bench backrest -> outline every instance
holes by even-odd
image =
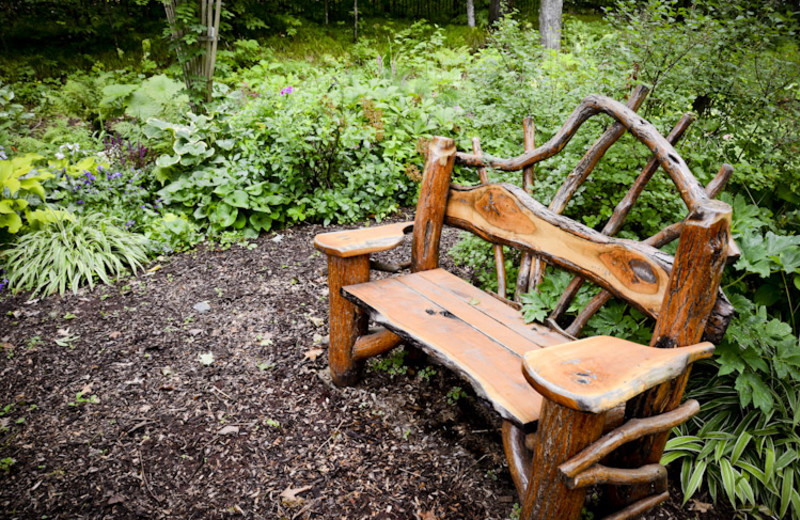
[[[612,294],[657,320],[653,344],[683,344],[677,329],[672,333],[664,334],[678,319],[694,330],[687,336],[699,336],[704,331],[710,341],[719,341],[732,314],[732,308],[718,288],[723,263],[738,251],[729,236],[730,206],[712,199],[723,187],[732,170],[726,164],[708,187],[703,188],[672,145],[692,120],[686,115],[666,139],[635,112],[646,94],[646,88],[637,88],[627,106],[603,96],[591,95],[584,99],[555,136],[539,148],[533,148],[529,121],[526,127],[526,153],[513,159],[501,159],[481,154],[479,144],[475,141],[472,154],[456,152],[452,139],[437,137],[429,145],[415,222],[412,251],[412,270],[423,270],[438,267],[439,237],[444,223],[470,231],[491,242],[514,247],[524,252],[517,291],[534,288],[541,271],[530,264],[533,257],[576,274],[547,323],[558,328],[556,321],[569,306],[584,279],[604,289],[565,331],[575,336],[588,319]],[[627,130],[647,146],[654,155],[615,210],[613,216],[601,233],[559,214],[605,152]],[[450,186],[451,174],[455,163],[478,168],[483,180],[487,178],[481,169],[487,167],[508,171],[524,171],[524,187],[529,188],[530,171],[534,164],[558,153],[587,119],[603,112],[616,120],[587,152],[547,208],[532,198],[525,190],[511,184],[486,184],[476,187]],[[636,199],[660,165],[673,181],[689,211],[687,218],[643,242],[613,238]],[[657,249],[682,235],[675,258]]]

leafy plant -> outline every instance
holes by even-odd
[[[69,406],[77,407],[86,404],[96,404],[100,402],[99,398],[96,394],[92,394],[87,397],[84,396],[85,392],[81,391],[76,394],[74,401],[68,403]]]
[[[4,228],[8,233],[15,234],[19,232],[23,224],[22,215],[30,225],[36,226],[47,221],[48,217],[46,213],[32,208],[45,201],[45,190],[41,183],[52,176],[49,172],[34,169],[33,163],[43,157],[33,154],[27,154],[8,160],[0,160],[0,231]]]
[[[5,262],[10,286],[17,290],[30,290],[35,294],[50,294],[56,292],[63,295],[67,288],[75,292],[85,283],[92,289],[96,278],[109,285],[112,278],[120,275],[128,269],[136,272],[147,259],[147,240],[144,236],[129,232],[115,225],[115,220],[98,213],[85,215],[61,214],[49,225],[21,236],[5,253]]]

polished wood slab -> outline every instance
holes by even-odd
[[[342,291],[346,298],[369,310],[372,319],[421,348],[441,363],[466,378],[473,386],[477,394],[489,403],[502,417],[529,430],[538,419],[542,398],[524,378],[521,367],[522,357],[526,352],[569,341],[567,337],[539,325],[526,325],[519,313],[463,280],[442,269],[435,269],[393,278],[344,287]]]
[[[315,248],[329,255],[345,258],[393,249],[401,244],[405,238],[405,234],[413,228],[413,222],[402,222],[344,231],[325,233],[316,235],[314,242]]]
[[[622,404],[646,390],[677,377],[684,373],[689,365],[696,360],[711,357],[715,346],[707,342],[679,348],[655,348],[608,336],[595,336],[544,350],[528,352],[523,356],[525,377],[544,397],[569,408],[592,413],[602,413]]]

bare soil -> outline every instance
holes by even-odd
[[[159,259],[143,274],[91,292],[29,301],[22,294],[0,300],[0,515],[10,519],[110,518],[399,519],[509,519],[518,501],[503,455],[497,418],[477,401],[466,385],[443,368],[406,367],[396,356],[369,364],[363,382],[352,388],[333,387],[328,374],[324,339],[327,333],[326,260],[312,248],[312,238],[323,228],[307,224],[262,237],[249,248],[235,245],[226,250],[205,245],[192,252]],[[676,498],[645,516],[649,519],[722,519],[731,515],[696,500],[683,507]],[[470,273],[457,269],[445,254],[442,263],[468,279]],[[456,242],[455,232],[446,234],[444,248]],[[407,248],[386,259],[409,255]]]

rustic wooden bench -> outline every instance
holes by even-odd
[[[641,87],[632,92],[627,106],[598,94],[586,97],[551,141],[535,148],[531,120],[525,119],[525,154],[509,160],[482,155],[478,140],[473,140],[473,153],[458,153],[452,139],[436,137],[429,144],[415,221],[318,235],[314,245],[328,255],[330,302],[329,365],[333,380],[340,385],[356,384],[365,359],[387,352],[402,343],[413,345],[469,381],[477,394],[502,416],[504,449],[522,505],[521,519],[578,519],[588,486],[604,484],[604,502],[612,519],[631,518],[667,499],[666,470],[658,464],[670,428],[688,419],[700,408],[695,400],[680,404],[691,362],[712,355],[713,345],[723,335],[733,311],[718,286],[725,261],[738,253],[729,233],[730,206],[714,199],[731,174],[727,164],[707,187],[701,186],[673,147],[693,118],[685,115],[666,139],[635,112],[647,92]],[[646,145],[654,154],[600,233],[559,214],[605,152],[626,130]],[[500,294],[489,294],[438,267],[440,232],[445,224],[470,231],[495,244]],[[686,218],[642,242],[614,238],[631,207],[659,166],[671,177],[688,209]],[[585,154],[547,209],[529,196],[533,164],[557,154],[587,119],[602,112],[616,120]],[[572,272],[575,276],[546,323],[525,324],[514,300],[507,300],[501,244],[523,251],[515,295],[535,289],[546,264]],[[585,322],[611,297],[619,298],[655,320],[654,334],[648,347],[604,335],[576,340]],[[411,232],[412,254],[410,273],[370,282],[370,254],[398,247]],[[603,289],[568,327],[560,322],[584,280]],[[450,185],[454,163],[477,168],[483,185],[472,187]],[[523,186],[488,183],[485,168],[523,172]],[[674,258],[657,248],[680,237]],[[384,327],[369,335],[369,319]]]

